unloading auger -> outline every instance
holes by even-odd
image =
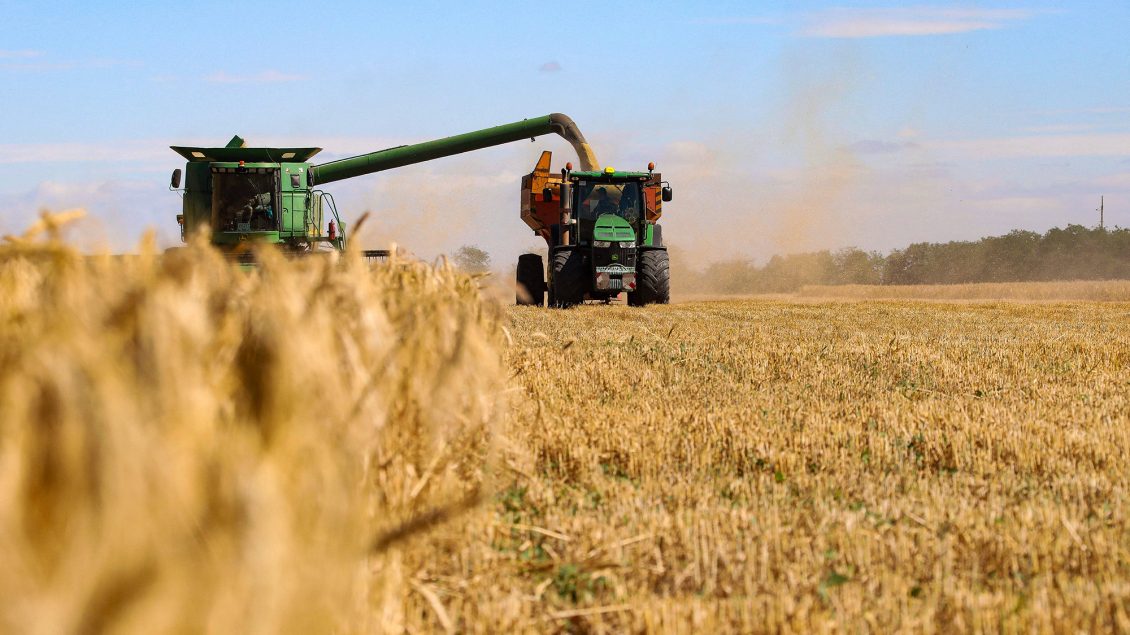
[[[235,135],[225,147],[171,147],[188,161],[184,170],[184,186],[181,190],[182,170],[173,170],[170,189],[184,192],[182,213],[177,216],[183,241],[200,231],[211,231],[210,241],[221,250],[251,259],[247,245],[271,243],[289,253],[308,253],[323,249],[345,249],[348,234],[331,193],[321,189],[325,184],[548,134],[558,134],[575,148],[580,164],[593,170],[600,169],[595,154],[572,119],[560,112],[503,125],[412,145],[404,145],[321,164],[309,162],[322,148],[247,148],[243,139]]]

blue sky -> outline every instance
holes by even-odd
[[[89,242],[124,251],[150,226],[167,245],[176,241],[177,196],[167,190],[168,172],[181,165],[169,144],[222,143],[237,132],[254,144],[319,145],[326,159],[463,132],[554,111],[566,112],[578,122],[605,164],[636,169],[653,159],[675,187],[676,199],[667,209],[665,237],[699,261],[741,256],[763,260],[774,253],[851,245],[884,251],[913,241],[971,239],[1019,228],[1041,230],[1068,223],[1096,224],[1099,195],[1106,195],[1107,224],[1130,225],[1130,2],[831,3],[827,2],[564,3],[550,14],[543,5],[438,3],[0,3],[5,22],[0,46],[0,232],[13,233],[30,223],[39,208],[85,207]],[[500,266],[536,244],[518,217],[518,182],[542,149],[553,149],[559,164],[571,158],[567,144],[543,138],[335,184],[334,191],[348,218],[371,209],[374,221],[363,241],[376,248],[392,240],[427,258],[469,243],[487,248]]]

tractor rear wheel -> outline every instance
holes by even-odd
[[[564,308],[583,303],[588,286],[588,278],[583,255],[580,251],[570,249],[555,251],[553,258],[554,271],[552,276],[554,288],[551,294],[553,298],[553,306]]]
[[[516,272],[516,305],[541,306],[544,298],[546,285],[543,276],[544,268],[542,258],[539,254],[523,254],[519,256]]]
[[[633,306],[642,306],[650,304],[667,304],[670,300],[670,269],[668,252],[664,250],[645,250],[640,253],[637,272],[637,290],[629,295],[629,304]]]

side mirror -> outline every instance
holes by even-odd
[[[544,188],[542,193],[543,201],[553,201],[553,190],[549,187]]]
[[[171,177],[170,185],[170,189],[176,189],[180,188],[182,174],[182,170],[178,168],[173,171]]]
[[[661,189],[662,202],[668,202],[672,201],[673,195],[671,186],[666,186]]]

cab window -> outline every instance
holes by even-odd
[[[642,203],[639,184],[635,182],[621,183],[610,183],[582,181],[578,183],[579,196],[578,215],[581,220],[593,221],[603,214],[614,214],[622,217],[635,227],[641,215]]]
[[[278,217],[276,172],[272,171],[238,173],[213,173],[213,219],[216,229],[220,231],[277,231],[279,227]]]

